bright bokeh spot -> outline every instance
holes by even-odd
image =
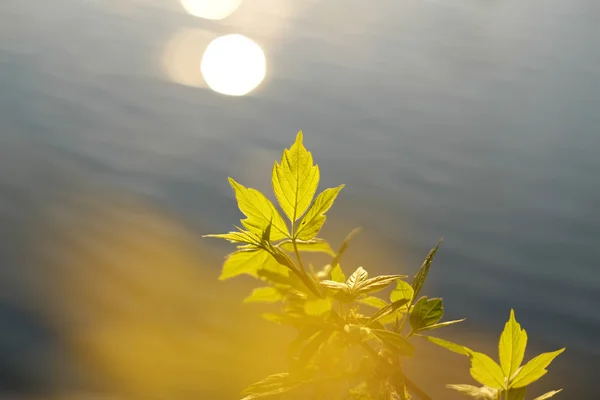
[[[181,4],[188,13],[197,17],[214,20],[220,20],[226,18],[238,9],[243,0],[181,0]]]
[[[204,53],[201,63],[201,72],[206,82],[211,89],[222,94],[234,96],[242,96],[256,88],[264,79],[266,71],[266,62],[264,52],[255,42],[240,34],[232,34],[217,38],[210,43]]]

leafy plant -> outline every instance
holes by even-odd
[[[366,269],[359,266],[347,278],[341,266],[342,257],[357,230],[351,232],[335,252],[319,234],[328,212],[344,185],[324,190],[316,196],[321,170],[314,163],[312,155],[303,145],[303,136],[300,130],[293,145],[284,151],[280,162],[275,162],[272,172],[273,191],[287,222],[268,198],[256,189],[246,187],[230,178],[239,209],[246,216],[234,232],[205,236],[224,239],[236,244],[237,250],[227,256],[220,276],[222,280],[245,274],[257,278],[264,285],[253,290],[244,302],[281,303],[281,312],[262,315],[267,320],[296,327],[297,337],[289,347],[289,371],[272,375],[243,390],[244,400],[267,396],[297,393],[304,398],[318,399],[407,400],[413,395],[424,400],[431,398],[405,374],[402,367],[407,358],[415,357],[414,338],[421,338],[470,358],[472,377],[484,386],[454,385],[449,386],[471,396],[487,399],[523,400],[526,387],[544,375],[549,362],[564,350],[542,354],[521,368],[527,337],[515,320],[512,312],[500,341],[500,366],[486,356],[459,345],[423,333],[464,321],[464,319],[441,322],[444,312],[442,299],[419,296],[441,242],[431,250],[411,282],[406,281],[407,276],[398,274],[370,277]],[[332,260],[318,271],[311,265],[307,268],[301,256],[305,252],[319,252],[328,254]],[[375,294],[393,285],[393,290],[385,299]],[[554,396],[556,390],[536,399],[541,400]]]

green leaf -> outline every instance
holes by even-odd
[[[477,399],[486,400],[495,400],[497,397],[498,389],[494,389],[486,386],[478,387],[472,385],[462,384],[450,384],[445,387],[456,390],[466,395],[473,397]]]
[[[343,272],[339,263],[338,262],[331,270],[331,280],[337,282],[344,283],[346,280],[345,274]]]
[[[412,285],[414,292],[413,298],[417,298],[425,281],[429,271],[431,264],[436,253],[442,241],[441,239],[435,248],[432,249],[428,254],[426,258],[412,282]]]
[[[511,309],[509,320],[506,324],[500,338],[499,345],[499,357],[501,366],[505,376],[511,378],[520,366],[523,360],[527,343],[527,335],[525,330],[521,328],[520,324],[516,321],[514,311]]]
[[[464,317],[463,319],[447,321],[423,327],[424,328],[418,329],[418,332],[420,332],[432,330],[437,329],[448,326],[465,321],[466,320]]]
[[[562,389],[558,389],[560,390],[554,390],[546,393],[540,396],[535,398],[534,400],[545,400],[550,398],[562,391]]]
[[[323,344],[326,341],[330,338],[333,333],[333,330],[325,330],[321,331],[310,339],[300,354],[299,359],[301,365],[307,365],[311,360],[315,354]]]
[[[229,178],[230,184],[234,190],[239,209],[247,218],[241,221],[244,227],[250,231],[258,235],[262,235],[267,227],[272,223],[271,239],[276,241],[290,236],[286,224],[275,207],[272,202],[259,191],[252,188],[247,188],[237,182],[233,179]]]
[[[343,254],[344,254],[347,249],[349,245],[350,240],[360,231],[360,228],[355,228],[348,234],[342,243],[331,263],[331,266],[335,268],[339,263]]]
[[[426,327],[437,323],[442,318],[444,311],[441,298],[435,298],[428,300],[426,296],[419,299],[414,306],[409,318],[410,324],[414,332],[421,330]]]
[[[471,362],[471,366],[470,373],[475,380],[484,385],[497,389],[501,389],[505,387],[505,380],[504,375],[500,366],[488,356],[482,353],[471,351],[469,355]]]
[[[368,272],[361,267],[358,267],[347,280],[346,285],[347,286],[349,291],[353,291],[356,289],[364,282],[368,279]]]
[[[392,302],[397,301],[402,299],[406,299],[410,302],[412,301],[414,293],[412,286],[405,281],[399,279],[397,282],[396,288],[392,291],[390,295],[390,299]]]
[[[273,287],[268,286],[266,287],[255,288],[249,296],[244,299],[244,303],[255,303],[259,302],[264,303],[272,303],[280,301],[283,297],[280,291]]]
[[[355,293],[366,293],[375,292],[384,289],[398,280],[407,276],[401,275],[380,275],[366,280],[356,286],[354,290]]]
[[[331,207],[340,191],[345,185],[341,185],[335,188],[330,188],[326,189],[317,196],[310,208],[302,219],[295,234],[297,238],[304,240],[309,240],[317,236],[319,232],[326,220],[325,214]]]
[[[330,247],[329,243],[322,239],[317,238],[307,241],[296,241],[296,245],[299,251],[310,252],[319,252],[326,253],[332,256],[336,254]],[[289,252],[295,252],[293,244],[290,240],[287,240],[282,242],[277,246]]]
[[[521,388],[515,389],[513,388],[508,390],[504,392],[504,400],[525,400],[526,392],[527,387],[523,387]]]
[[[284,393],[300,386],[303,382],[291,377],[288,373],[280,373],[269,376],[260,381],[253,384],[242,391],[242,395],[248,395],[241,400],[251,400],[259,397],[268,396]]]
[[[222,271],[219,280],[223,280],[244,274],[246,274],[257,277],[258,270],[267,268],[271,270],[276,270],[278,265],[271,255],[266,251],[262,249],[252,250],[253,251],[243,250],[239,250],[228,255],[223,265]]]
[[[274,192],[282,209],[292,223],[298,220],[305,212],[309,206],[317,189],[320,177],[319,167],[313,164],[312,154],[304,147],[302,131],[299,131],[294,144],[288,149],[284,150],[280,163],[275,162],[272,173],[272,183]]]
[[[307,315],[314,315],[316,316],[321,315],[331,310],[332,306],[332,298],[325,298],[323,299],[318,299],[306,301],[304,305],[304,309]]]
[[[358,299],[357,302],[374,307],[379,308],[377,309],[382,308],[388,306],[388,303],[381,299],[373,296],[369,296],[369,297]]]
[[[548,365],[560,354],[566,349],[564,348],[553,352],[544,353],[532,359],[519,370],[511,380],[511,387],[517,388],[526,386],[536,381],[546,374]]]
[[[347,283],[333,281],[329,280],[324,280],[319,282],[321,285],[330,289],[339,290],[347,290],[348,288],[346,284]]]
[[[368,320],[368,325],[380,319],[385,316],[390,314],[394,312],[406,304],[407,304],[408,300],[406,299],[402,299],[395,302],[388,304],[384,307],[380,309]]]
[[[416,335],[416,336],[427,340],[432,343],[451,351],[459,354],[469,356],[471,350],[464,346],[442,339],[436,337],[421,335]]]
[[[371,329],[371,333],[377,337],[381,342],[391,349],[396,350],[400,352],[400,354],[411,357],[414,356],[415,349],[410,342],[400,334],[386,330],[376,329]]]
[[[260,247],[261,243],[261,239],[255,234],[251,232],[241,230],[222,234],[213,234],[203,235],[203,237],[214,238],[218,238],[225,239],[232,243],[244,243],[248,245],[242,248],[248,250],[256,249],[256,247]]]

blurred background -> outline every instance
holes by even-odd
[[[371,271],[414,274],[429,249],[444,237],[424,294],[444,297],[448,319],[466,317],[467,321],[440,334],[493,354],[502,328],[513,306],[532,343],[525,357],[567,346],[531,396],[562,387],[564,399],[598,399],[596,366],[600,360],[600,211],[600,45],[600,2],[591,0],[1,0],[0,17],[0,397],[10,399],[237,399],[240,390],[253,381],[286,368],[280,349],[292,334],[257,317],[262,308],[240,303],[253,285],[252,279],[217,280],[228,244],[201,238],[201,234],[225,232],[240,219],[227,176],[270,194],[271,166],[302,128],[306,144],[322,168],[322,188],[346,183],[322,233],[335,246],[356,225],[364,228],[351,247],[346,268],[362,265]],[[466,359],[423,345],[424,360],[411,366],[413,377],[436,398],[459,398],[443,388],[445,383],[470,383]]]

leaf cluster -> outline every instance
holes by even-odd
[[[242,394],[246,400],[262,397],[296,393],[310,399],[352,399],[375,400],[429,398],[403,371],[402,365],[407,358],[416,357],[413,339],[425,340],[466,356],[471,360],[471,376],[483,386],[448,385],[454,389],[477,398],[523,400],[526,387],[544,375],[548,364],[564,349],[551,353],[544,353],[522,366],[527,336],[514,319],[513,311],[500,340],[500,365],[481,353],[424,333],[458,323],[465,319],[442,321],[444,308],[442,299],[420,295],[441,241],[430,251],[417,273],[410,282],[401,274],[370,276],[365,268],[357,266],[347,278],[342,267],[342,258],[357,230],[352,231],[335,251],[319,234],[329,211],[344,185],[323,190],[316,196],[320,178],[320,169],[303,143],[303,134],[299,132],[293,145],[284,151],[280,161],[273,164],[272,185],[279,209],[262,193],[230,179],[239,208],[245,217],[235,231],[205,236],[228,240],[238,248],[225,259],[220,277],[221,281],[244,274],[255,277],[262,283],[243,301],[255,303],[275,303],[280,305],[279,312],[262,314],[267,320],[295,327],[298,335],[288,348],[289,368],[287,372],[272,375],[246,388]],[[330,256],[330,262],[318,269],[305,266],[302,255],[308,252],[320,252]],[[536,399],[541,400],[554,396],[556,390]],[[380,295],[385,288],[393,289],[385,296]]]

